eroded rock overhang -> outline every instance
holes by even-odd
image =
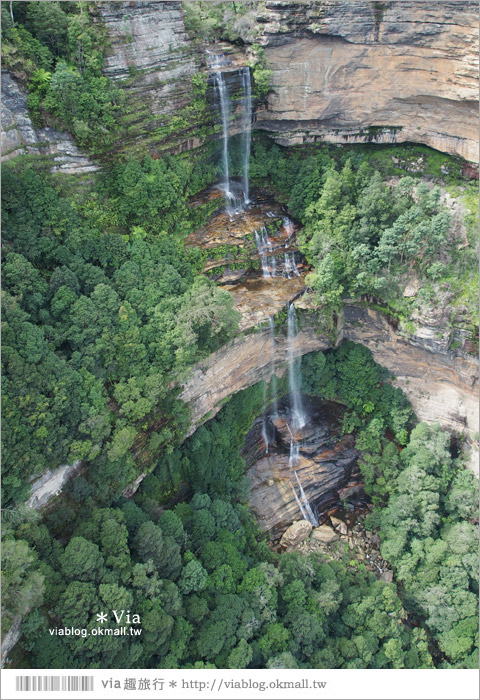
[[[391,325],[384,314],[373,309],[352,304],[345,307],[336,342],[318,333],[315,323],[305,328],[305,321],[295,344],[295,355],[299,356],[315,351],[326,350],[345,338],[362,344],[370,349],[376,362],[392,372],[394,384],[402,389],[409,398],[419,420],[439,423],[445,428],[464,436],[472,449],[472,466],[478,474],[478,454],[475,448],[475,438],[478,433],[478,363],[474,357],[461,352],[448,350],[439,341],[418,330],[415,335],[404,335]],[[196,366],[184,385],[181,398],[190,405],[192,420],[190,435],[201,424],[215,415],[229,396],[261,381],[269,372],[271,357],[269,330],[265,328],[236,339]],[[280,331],[275,338],[276,372],[280,377],[286,369],[288,357],[287,337]]]

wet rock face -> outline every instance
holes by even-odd
[[[310,143],[317,140],[338,143],[374,142],[378,143],[417,142],[478,162],[478,65],[478,8],[475,2],[461,0],[439,3],[396,2],[381,3],[322,0],[322,2],[267,2],[262,40],[269,63],[274,72],[273,87],[266,111],[258,114],[257,127],[269,130],[280,144]]]
[[[27,153],[46,157],[51,160],[51,168],[53,172],[60,172],[68,174],[83,174],[96,171],[98,167],[83,154],[77,148],[69,134],[57,131],[49,127],[38,129],[33,127],[27,108],[27,96],[10,74],[6,71],[2,71],[2,125],[1,140],[2,162]]]
[[[269,373],[271,362],[271,338],[268,329],[236,339],[211,355],[203,362],[198,363],[191,372],[188,380],[184,385],[180,398],[190,405],[192,424],[189,434],[192,434],[201,423],[215,415],[220,410],[223,399],[261,381]],[[317,350],[326,350],[331,344],[327,338],[317,334],[315,328],[305,328],[298,334],[293,352],[295,357]],[[281,377],[286,370],[288,355],[287,337],[280,333],[275,339],[276,376]]]
[[[262,192],[256,192],[254,201],[249,205],[229,214],[222,208],[215,212],[208,223],[189,235],[186,240],[186,248],[200,247],[208,255],[203,272],[230,292],[234,298],[236,310],[241,314],[240,330],[253,327],[279,312],[289,302],[296,298],[305,289],[305,260],[298,250],[296,240],[297,226],[274,201]],[[218,198],[218,187],[213,187],[194,198],[194,206],[210,201],[219,201],[220,207],[224,200]]]
[[[290,450],[291,433],[288,426],[291,421],[288,412],[281,411],[279,417],[271,420],[268,432],[272,441],[265,452],[265,443],[261,437],[261,426],[258,420],[247,435],[243,454],[248,464],[252,464],[247,473],[251,483],[250,506],[261,529],[267,531],[272,540],[278,539],[294,521],[305,521],[305,515],[308,511],[307,501],[316,520],[325,520],[329,508],[340,501],[338,491],[355,478],[355,467],[359,452],[355,449],[353,436],[338,437],[332,422],[331,405],[316,402],[309,406],[309,420],[306,426],[292,436],[299,441],[299,455],[293,462]],[[295,544],[287,538],[281,546],[291,546]],[[263,454],[258,458],[263,444]],[[332,538],[337,539],[332,529]]]

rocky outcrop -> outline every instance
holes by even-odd
[[[422,326],[412,334],[401,333],[390,323],[385,315],[373,309],[347,304],[344,311],[344,321],[340,336],[366,346],[370,349],[376,362],[390,370],[395,378],[393,383],[401,388],[410,400],[419,420],[430,422],[438,422],[445,428],[466,436],[472,449],[472,466],[478,474],[478,450],[475,446],[475,436],[478,432],[478,365],[476,358],[463,352],[450,350],[448,340],[443,333],[434,327]]]
[[[10,74],[6,71],[2,71],[2,123],[1,142],[2,162],[10,159],[19,155],[29,154],[51,161],[51,171],[69,174],[82,174],[94,172],[99,168],[79,151],[69,134],[61,132],[49,127],[41,128],[34,128],[28,112],[27,103],[27,96]]]
[[[196,133],[200,128],[195,115],[191,113],[182,120],[180,112],[193,100],[192,76],[205,61],[203,54],[185,32],[181,2],[106,2],[98,4],[99,18],[104,24],[109,38],[110,46],[103,73],[115,81],[124,91],[125,96],[124,115],[121,119],[122,137],[116,147],[123,149],[127,147],[132,154],[154,153],[165,148],[172,151],[195,148],[203,143]],[[174,130],[169,130],[169,123],[175,114],[177,118]]]
[[[17,615],[13,620],[12,624],[2,640],[1,651],[1,661],[2,669],[6,662],[8,655],[19,640],[21,636],[22,615]]]
[[[249,504],[261,529],[267,531],[271,539],[276,540],[292,522],[307,519],[316,527],[327,518],[328,510],[340,502],[339,492],[348,484],[357,483],[360,477],[356,465],[358,454],[352,436],[338,437],[334,407],[329,403],[311,401],[308,407],[308,420],[306,426],[294,434],[298,441],[298,455],[291,449],[291,416],[286,415],[283,408],[267,431],[272,435],[268,448],[258,459],[258,450],[243,452],[247,465],[255,454],[256,460],[247,472],[251,485]],[[257,435],[257,440],[252,439],[252,435],[247,434],[244,446],[255,446],[262,428],[257,422],[249,432]],[[302,533],[297,533],[296,528],[287,541],[280,542],[282,546],[294,546],[293,539]],[[337,539],[332,529],[331,539]],[[323,530],[318,530],[319,537]]]
[[[352,2],[348,0],[324,0],[315,2],[267,2],[262,18],[264,24],[261,42],[266,46],[266,54],[273,73],[273,88],[266,111],[258,114],[257,127],[268,130],[279,143],[287,145],[324,141],[336,143],[396,143],[413,140],[478,163],[478,6],[473,1],[453,0],[446,2]]]
[[[82,461],[77,461],[70,465],[63,465],[54,470],[48,470],[35,479],[32,485],[31,494],[27,504],[30,507],[37,510],[45,506],[52,497],[58,495],[63,489],[65,485],[69,480],[78,475],[82,467]]]
[[[268,62],[273,71],[273,86],[266,109],[258,109],[255,128],[268,131],[280,144],[297,144],[327,141],[340,144],[369,142],[382,143],[418,142],[478,163],[478,72],[477,5],[471,0],[449,0],[445,2],[358,2],[354,0],[317,0],[310,2],[286,2],[273,0],[258,4],[257,25],[258,42],[265,46]],[[181,2],[144,2],[98,3],[98,10],[112,45],[104,71],[125,90],[127,115],[122,119],[123,133],[119,148],[127,147],[136,152],[178,151],[199,147],[212,135],[212,129],[205,129],[205,115],[183,112],[194,100],[191,77],[197,72],[209,73],[204,48],[185,33]],[[233,68],[248,60],[235,46]],[[176,112],[175,130],[169,127]]]
[[[190,405],[192,424],[189,434],[193,433],[200,424],[218,413],[224,401],[231,395],[261,381],[265,375],[269,375],[272,352],[270,332],[266,329],[262,331],[251,333],[235,340],[223,348],[214,353],[194,368],[184,386],[180,398]],[[314,328],[305,329],[298,334],[294,348],[295,357],[317,350],[326,350],[330,345],[329,340],[317,334]],[[287,337],[280,333],[275,340],[275,356],[276,374],[280,377],[285,372],[288,358]]]
[[[310,534],[312,530],[312,525],[306,520],[295,521],[290,527],[289,526],[282,536],[280,544],[281,546],[286,548],[296,546],[305,540]]]
[[[478,429],[478,364],[475,358],[465,353],[448,350],[448,341],[438,336],[438,332],[427,327],[419,328],[415,334],[402,333],[392,325],[382,313],[365,307],[347,304],[337,342],[344,338],[365,345],[371,350],[376,361],[394,374],[395,382],[408,396],[419,419],[431,422],[437,421],[445,428],[466,435],[473,449],[472,460],[476,457],[474,439]],[[192,412],[192,426],[190,434],[203,422],[216,414],[227,397],[260,381],[270,373],[271,351],[271,340],[268,330],[263,330],[237,339],[197,365],[184,385],[181,398],[189,404]],[[312,351],[328,349],[333,344],[326,338],[318,335],[313,327],[301,331],[295,345],[295,355],[300,356]],[[287,363],[287,338],[279,334],[275,340],[276,374],[282,376]]]

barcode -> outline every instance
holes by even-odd
[[[94,691],[94,676],[16,676],[16,691]]]

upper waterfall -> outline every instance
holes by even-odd
[[[288,309],[287,329],[288,337],[288,374],[289,382],[290,404],[292,419],[292,426],[295,431],[304,427],[307,421],[300,390],[301,378],[301,358],[295,358],[294,351],[294,344],[298,331],[295,307],[293,303],[290,303]]]
[[[250,67],[246,66],[240,70],[241,90],[241,125],[242,137],[241,142],[242,184],[241,195],[231,178],[229,157],[230,153],[230,125],[233,111],[232,102],[228,82],[222,69],[228,64],[228,58],[222,54],[213,54],[207,50],[208,61],[214,72],[214,81],[216,101],[220,109],[222,129],[222,151],[221,164],[223,179],[221,187],[225,198],[227,212],[231,216],[237,211],[241,210],[250,203],[249,170],[251,146],[252,104],[251,77]]]
[[[244,115],[243,148],[243,178],[244,204],[247,205],[250,203],[249,192],[249,170],[251,143],[252,104],[250,68],[248,66],[242,69],[242,81],[243,95],[242,99]]]
[[[228,212],[230,211],[233,198],[233,195],[230,184],[229,161],[228,157],[229,133],[230,111],[230,103],[228,89],[222,72],[219,69],[215,74],[215,85],[220,104],[222,120],[222,136],[223,140],[222,151],[223,190]]]

